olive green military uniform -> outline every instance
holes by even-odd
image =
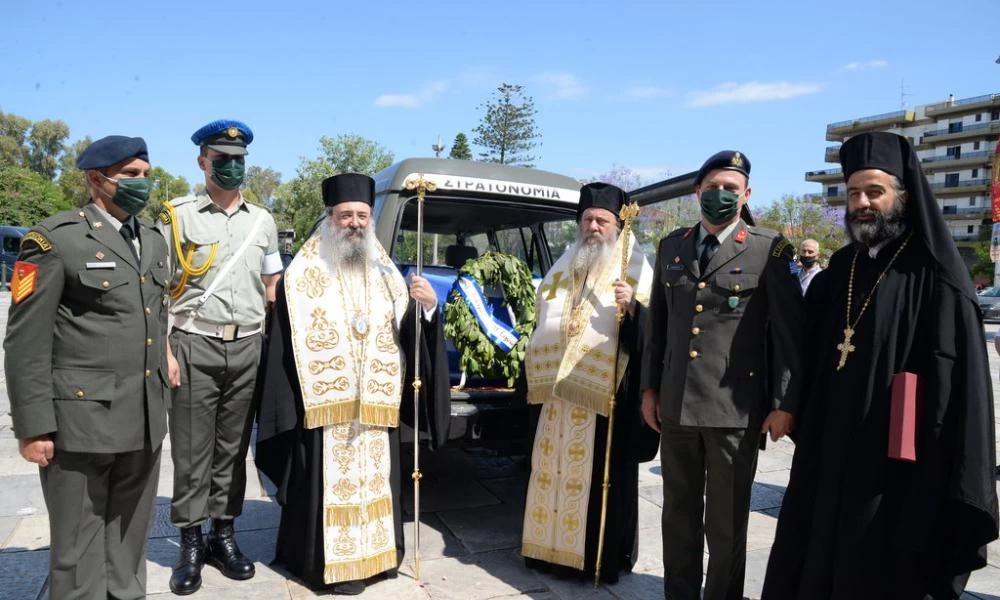
[[[266,308],[266,291],[261,276],[279,272],[281,267],[265,269],[265,255],[277,256],[277,231],[272,217],[266,210],[244,202],[229,216],[206,195],[171,200],[173,215],[164,208],[157,222],[170,244],[173,288],[185,277],[172,236],[177,232],[185,261],[195,268],[210,265],[204,275],[188,277],[182,293],[170,302],[171,323],[170,344],[181,370],[181,387],[174,389],[170,421],[171,455],[176,469],[170,517],[175,527],[182,528],[200,524],[208,519],[233,519],[241,513],[246,483],[245,461],[253,415],[251,405],[262,340],[261,330]],[[211,294],[200,301],[230,259],[249,237],[249,244]]]
[[[658,391],[662,423],[661,459],[664,482],[663,538],[666,597],[688,599],[699,598],[702,575],[703,539],[707,535],[710,556],[704,598],[741,600],[746,560],[746,531],[762,421],[773,408],[796,413],[802,300],[798,282],[790,269],[793,248],[778,232],[748,226],[741,219],[720,244],[703,274],[699,265],[698,227],[675,231],[659,242],[650,305],[650,338],[643,372],[644,388]]]
[[[118,230],[118,222],[92,204],[77,211],[64,212],[45,219],[24,238],[19,261],[5,341],[5,368],[15,431],[19,440],[51,433],[55,447],[53,459],[39,470],[50,521],[50,594],[52,598],[141,598],[145,596],[145,548],[154,509],[161,443],[166,431],[166,371],[165,356],[167,253],[163,236],[139,220],[140,259],[138,263]]]

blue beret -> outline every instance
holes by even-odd
[[[699,185],[702,179],[711,171],[719,169],[730,170],[734,170],[742,173],[749,179],[751,164],[746,155],[738,151],[725,150],[712,155],[700,168],[695,179],[694,184]]]
[[[246,146],[252,142],[253,138],[252,130],[246,124],[236,120],[226,119],[221,119],[212,122],[198,129],[191,137],[192,142],[199,146],[206,146],[221,153],[231,155],[244,155],[248,153]]]
[[[82,170],[99,169],[109,167],[131,158],[138,158],[148,162],[148,153],[146,144],[143,138],[112,135],[97,140],[93,142],[79,154],[76,160],[76,167]]]

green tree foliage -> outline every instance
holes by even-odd
[[[279,186],[274,193],[273,211],[279,228],[294,228],[296,243],[301,244],[323,212],[321,185],[323,179],[341,173],[352,172],[370,175],[391,165],[394,157],[392,153],[378,143],[358,135],[346,134],[333,138],[325,136],[320,139],[320,156],[312,159],[302,158],[295,178]]]
[[[156,217],[165,201],[182,197],[191,194],[191,186],[184,176],[174,176],[161,167],[155,166],[150,169],[149,178],[152,185],[149,202],[141,214],[143,218],[152,219]]]
[[[31,121],[17,115],[0,111],[0,168],[11,166],[26,166],[27,158],[27,135],[31,125]]]
[[[676,229],[684,227],[690,227],[698,223],[700,219],[700,210],[696,198],[692,193],[685,196],[674,198],[642,207],[633,229],[637,239],[647,256],[654,257],[660,240]]]
[[[27,158],[27,166],[32,170],[42,175],[50,181],[54,180],[59,167],[59,158],[63,152],[66,140],[69,136],[69,127],[64,121],[44,119],[33,123],[28,134]]]
[[[281,183],[281,174],[273,169],[253,165],[247,168],[242,191],[244,198],[255,205],[272,208],[274,201],[274,194]]]
[[[6,166],[0,169],[0,224],[31,227],[52,214],[72,208],[71,204],[64,196],[60,187],[40,174],[22,166]]]
[[[973,279],[984,279],[989,282],[987,285],[991,285],[994,277],[994,264],[990,255],[990,241],[975,242],[973,247],[974,255],[974,260],[970,268],[970,274]]]
[[[494,92],[491,99],[486,104],[476,107],[484,111],[479,124],[473,131],[476,135],[473,143],[485,149],[479,155],[481,160],[503,164],[508,164],[532,167],[537,157],[529,153],[540,144],[536,140],[541,137],[535,123],[536,110],[532,97],[524,95],[523,86],[503,83]]]
[[[847,234],[841,223],[843,210],[827,206],[821,198],[814,196],[802,196],[786,195],[755,215],[756,225],[773,229],[783,234],[797,247],[802,241],[809,238],[817,240],[820,246],[821,260],[825,261],[847,242]]]
[[[86,184],[84,172],[76,168],[75,162],[79,154],[93,141],[88,136],[66,147],[65,151],[60,158],[58,184],[69,202],[74,206],[80,207],[86,204],[90,198],[90,194]]]
[[[459,132],[455,137],[448,158],[462,160],[472,160],[472,153],[468,143],[468,140],[466,134]]]

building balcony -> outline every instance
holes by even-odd
[[[900,126],[913,123],[916,119],[914,110],[901,110],[893,112],[828,124],[825,138],[829,141],[844,141],[846,138],[861,132],[885,130],[895,126]]]
[[[839,154],[840,146],[839,145],[835,146],[830,146],[826,148],[825,152],[825,156],[824,161],[832,163],[839,163]]]
[[[1000,94],[990,94],[959,100],[952,100],[925,106],[924,111],[927,117],[939,118],[948,115],[956,115],[973,113],[1000,106]]]
[[[806,173],[805,180],[810,182],[823,183],[839,182],[843,180],[843,170],[840,168],[832,168],[823,170],[811,171]]]
[[[993,149],[988,150],[978,151],[964,153],[958,156],[951,155],[943,156],[934,156],[921,159],[922,167],[925,172],[931,172],[943,170],[955,170],[965,168],[986,167],[990,164],[995,153]]]
[[[963,125],[957,128],[952,126],[946,128],[928,131],[924,133],[921,137],[918,149],[928,147],[928,145],[939,145],[969,138],[982,138],[1000,133],[1000,121],[992,121],[994,122],[971,124],[973,125]]]
[[[947,206],[942,208],[942,214],[946,220],[969,220],[980,221],[990,212],[990,208],[981,206],[971,207],[961,207]]]
[[[930,187],[936,196],[977,193],[988,191],[991,181],[991,179],[977,179],[963,180],[951,183],[944,182],[930,183]]]
[[[973,242],[979,240],[979,235],[974,233],[973,234],[963,233],[959,234],[955,233],[957,234],[952,234],[952,239],[957,242]]]
[[[847,201],[846,191],[837,194],[831,195],[824,193],[822,197],[825,202],[830,206],[844,206]]]

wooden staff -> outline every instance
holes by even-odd
[[[413,399],[414,415],[413,420],[414,440],[413,444],[414,466],[412,474],[414,499],[414,573],[416,579],[420,580],[420,482],[422,475],[419,466],[419,398],[422,385],[421,374],[421,359],[422,318],[423,307],[416,301],[415,312],[414,371],[413,390]],[[416,257],[416,276],[422,276],[423,260],[422,256],[423,220],[423,207],[426,193],[436,191],[436,184],[419,174],[416,179],[410,179],[405,182],[405,188],[417,192],[417,234]]]
[[[610,465],[615,417],[616,396],[618,379],[619,357],[618,348],[621,324],[624,318],[624,308],[616,303],[615,346],[614,370],[612,372],[612,387],[609,399],[607,431],[604,464],[601,513],[596,558],[594,584],[596,589],[599,585],[607,516],[610,480]],[[639,215],[639,206],[633,202],[622,207],[618,215],[624,223],[621,235],[623,242],[619,280],[626,281],[629,259],[630,241],[629,237],[632,226],[632,221]]]

